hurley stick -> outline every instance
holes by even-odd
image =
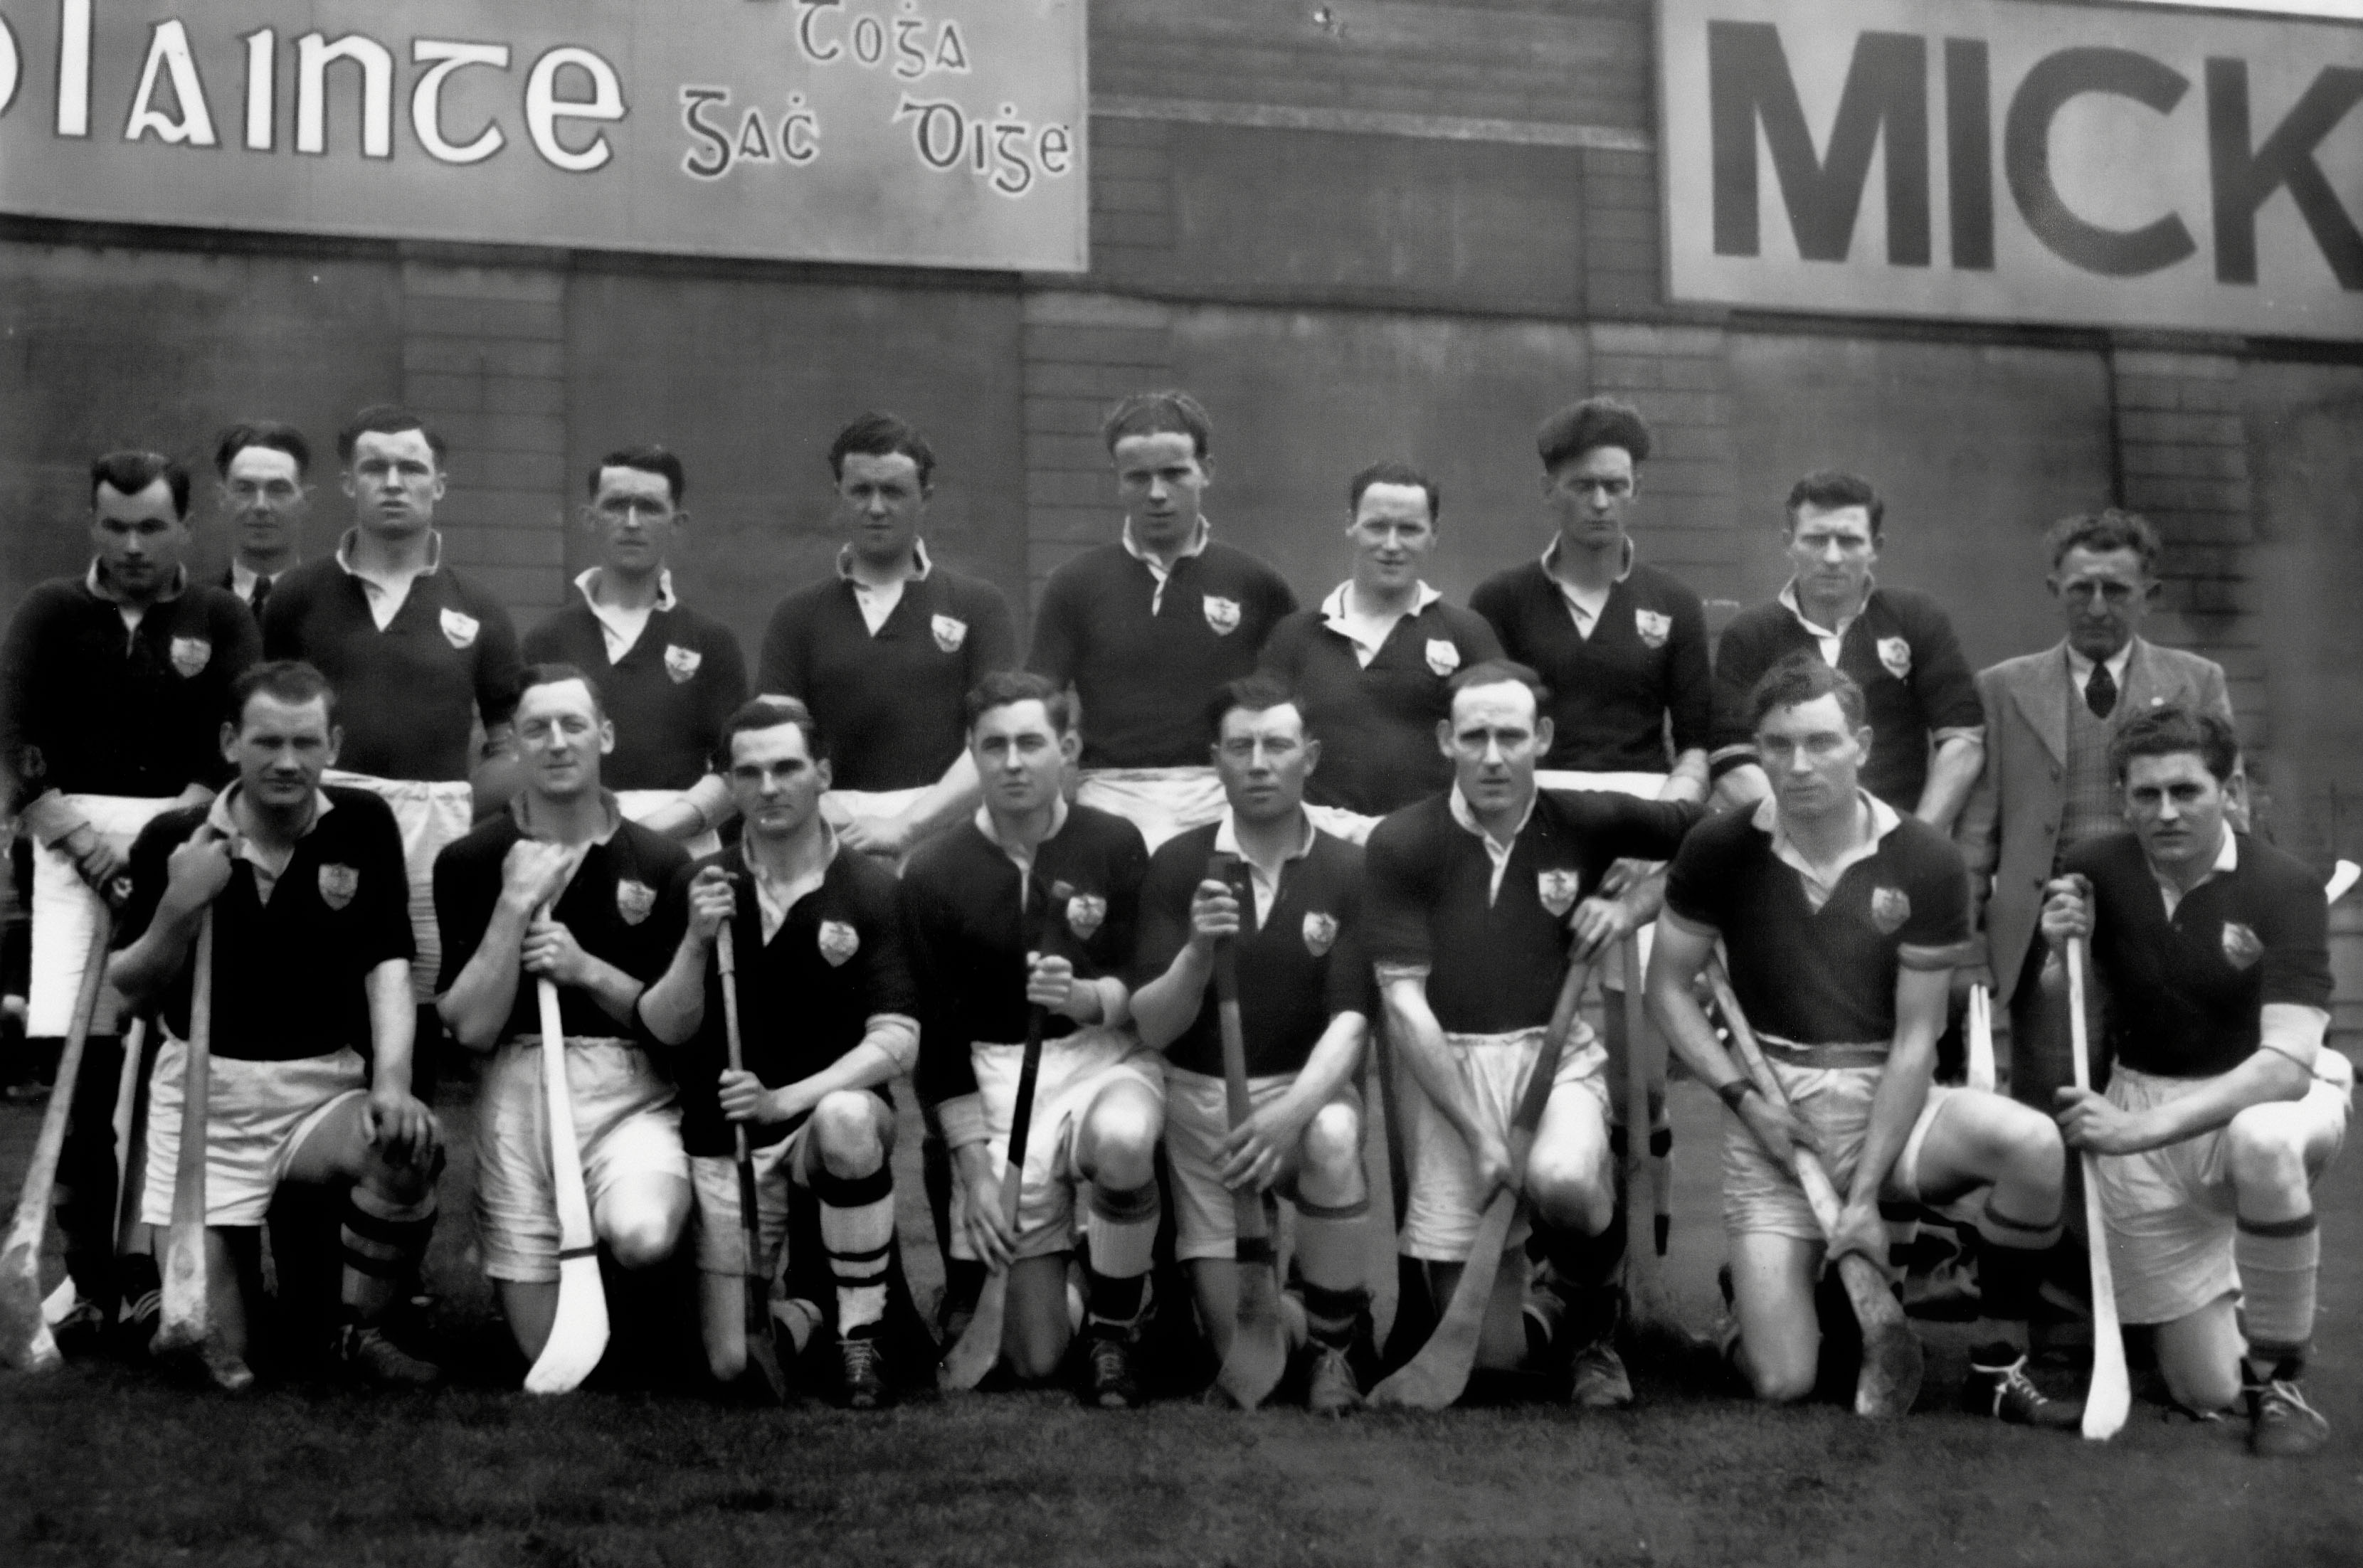
[[[1280,1315],[1279,1286],[1269,1217],[1263,1194],[1250,1185],[1235,1189],[1237,1311],[1232,1341],[1217,1377],[1218,1386],[1242,1409],[1253,1409],[1268,1397],[1285,1370],[1288,1337]],[[1226,937],[1216,944],[1214,966],[1229,1125],[1235,1133],[1253,1114],[1248,1079],[1235,940]],[[1244,910],[1253,909],[1252,890],[1236,885],[1237,861],[1229,856],[1217,856],[1207,875],[1231,885]]]
[[[2087,1440],[2106,1441],[2122,1429],[2130,1409],[2130,1382],[2116,1299],[2099,1176],[2098,1154],[2085,1150],[2080,1155],[2091,1274],[2093,1339],[2093,1368],[2080,1430]],[[2067,948],[2073,1084],[2078,1090],[2090,1089],[2089,1042],[2085,1007],[2087,952],[2085,938],[2070,937]]]
[[[989,1274],[966,1331],[946,1354],[938,1369],[938,1386],[947,1392],[973,1390],[999,1358],[1004,1339],[1009,1268],[1004,1267]],[[1018,1236],[1023,1176],[1030,1138],[1032,1114],[1048,1014],[1042,1005],[1030,1003],[1004,1175],[998,1197],[1006,1230],[1014,1246]],[[1047,906],[1039,923],[1033,923],[1031,952],[1048,953],[1050,911]],[[1072,894],[1062,881],[1050,888],[1049,898],[1053,905]],[[968,1202],[993,1201],[985,1193],[971,1191]]]
[[[1967,1034],[1967,1058],[1966,1076],[1968,1088],[1993,1093],[1998,1079],[1991,1027],[1991,993],[1984,984],[1975,984],[1969,989],[1966,1021]]]
[[[1629,1302],[1638,1322],[1672,1326],[1677,1320],[1665,1296],[1659,1259],[1665,1249],[1657,1238],[1664,1227],[1655,1203],[1644,1204],[1643,1193],[1657,1193],[1656,1161],[1648,1153],[1648,1141],[1653,1130],[1648,1103],[1649,1072],[1643,1046],[1646,1016],[1638,935],[1627,935],[1623,945],[1625,982],[1624,994],[1625,1053],[1625,1248]]]
[[[735,1150],[746,1264],[744,1274],[744,1338],[748,1365],[755,1371],[773,1402],[784,1401],[789,1383],[777,1352],[769,1308],[769,1278],[760,1263],[760,1238],[756,1178],[746,1123],[734,1121]],[[742,1035],[735,977],[735,910],[716,932],[716,955],[723,998],[728,1067],[734,1072],[743,1071]]]
[[[1419,1353],[1372,1390],[1370,1402],[1379,1406],[1441,1410],[1458,1399],[1466,1386],[1478,1351],[1489,1302],[1516,1219],[1524,1205],[1523,1183],[1527,1156],[1552,1089],[1560,1055],[1572,1027],[1590,966],[1570,961],[1541,1045],[1514,1110],[1509,1138],[1510,1180],[1490,1198],[1449,1304]]]
[[[196,1352],[216,1384],[233,1392],[252,1383],[252,1373],[217,1343],[209,1310],[207,1256],[207,1162],[212,997],[214,986],[215,911],[209,904],[201,914],[193,963],[192,996],[173,1200],[167,1253],[162,1272],[161,1322],[151,1347],[156,1354]]]
[[[46,1320],[39,1285],[39,1260],[59,1161],[88,1036],[104,987],[113,927],[112,907],[102,907],[95,922],[70,1028],[5,1248],[0,1248],[0,1362],[25,1371],[48,1371],[61,1364],[61,1357]]]
[[[1924,1374],[1924,1353],[1879,1266],[1861,1253],[1848,1253],[1836,1261],[1861,1330],[1864,1347],[1854,1407],[1858,1415],[1872,1418],[1900,1417],[1910,1412]],[[1770,1104],[1786,1107],[1786,1094],[1769,1066],[1719,963],[1711,961],[1706,974],[1746,1073]],[[1825,1238],[1835,1231],[1843,1205],[1817,1155],[1800,1145],[1792,1150],[1792,1165]]]
[[[538,1394],[562,1394],[575,1389],[599,1363],[609,1337],[609,1318],[596,1252],[596,1238],[587,1198],[569,1085],[560,996],[555,982],[547,977],[537,978],[542,1064],[555,1200],[560,1230],[559,1297],[550,1333],[524,1382],[525,1390]],[[555,919],[550,906],[543,906],[541,919]]]

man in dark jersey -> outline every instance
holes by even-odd
[[[522,653],[530,663],[570,663],[592,674],[616,726],[617,748],[603,764],[602,776],[628,817],[710,852],[720,845],[706,836],[728,810],[728,787],[709,770],[725,721],[746,699],[746,668],[736,636],[721,621],[678,602],[667,558],[686,522],[684,470],[678,457],[660,446],[641,446],[609,453],[591,469],[584,523],[598,545],[601,561],[575,579],[576,598],[526,635]]]
[[[970,697],[971,749],[985,797],[973,819],[921,846],[901,882],[903,926],[922,1005],[917,1092],[936,1110],[963,1178],[962,1212],[953,1230],[956,1257],[1008,1273],[1003,1357],[1020,1379],[1045,1379],[1060,1365],[1071,1336],[1066,1283],[1081,1196],[1092,1212],[1085,1324],[1092,1399],[1104,1408],[1131,1407],[1141,1397],[1132,1366],[1160,1205],[1153,1162],[1164,1116],[1161,1065],[1129,1028],[1129,990],[1121,976],[1131,955],[1147,856],[1138,831],[1122,819],[1063,799],[1060,783],[1079,747],[1070,693],[1037,674],[990,675]],[[1047,1012],[1015,1231],[1007,1227],[1000,1198],[1031,1007]],[[972,1303],[984,1271],[963,1269],[947,1285]]]
[[[2212,1415],[2247,1393],[2254,1452],[2270,1456],[2312,1453],[2327,1443],[2329,1424],[2305,1399],[2300,1382],[2313,1325],[2320,1242],[2311,1188],[2342,1144],[2353,1092],[2353,1067],[2324,1041],[2332,990],[2323,889],[2302,864],[2234,825],[2228,809],[2240,772],[2235,734],[2221,715],[2177,704],[2143,711],[2119,729],[2110,747],[2132,832],[2080,845],[2048,887],[2041,930],[2057,954],[2070,937],[2090,935],[2094,969],[2105,990],[2106,1043],[2115,1060],[2104,1095],[2064,1087],[2058,1094],[2068,1143],[2100,1155],[2097,1176],[2122,1321],[2154,1325],[2158,1362],[2173,1399],[2188,1409]]]
[[[775,610],[763,640],[756,690],[805,701],[829,740],[834,789],[823,805],[846,846],[893,859],[975,810],[978,785],[968,756],[963,700],[985,675],[1017,664],[1015,625],[1007,602],[993,584],[952,571],[931,559],[921,534],[934,488],[935,453],[923,434],[894,414],[870,412],[839,431],[829,451],[837,526],[846,536],[833,578],[791,593]]]
[[[1752,810],[1714,817],[1689,838],[1672,866],[1648,984],[1651,1007],[1682,1060],[1731,1108],[1725,1145],[1725,1209],[1736,1334],[1725,1348],[1762,1400],[1802,1400],[1816,1386],[1822,1334],[1814,1286],[1826,1259],[1857,1252],[1885,1266],[1888,1244],[1880,1201],[1947,1203],[1989,1187],[1976,1222],[1983,1311],[2001,1324],[2023,1324],[2060,1231],[2064,1153],[2056,1129],[2032,1110],[1994,1093],[1931,1084],[1951,974],[1970,942],[1966,874],[1949,839],[1862,789],[1859,770],[1873,744],[1860,688],[1813,650],[1780,661],[1751,694],[1751,735],[1774,792]],[[2081,1408],[2047,1397],[2026,1376],[2025,1350],[2007,1337],[1976,1350],[1963,1399],[2007,1422],[2073,1428]],[[1721,940],[1732,988],[1790,1101],[1773,1106],[1722,1048],[1692,988]],[[1790,1165],[1793,1145],[1814,1147],[1844,1202],[1837,1226],[1825,1239]]]
[[[693,1207],[674,1083],[651,1059],[639,1005],[645,988],[676,967],[694,985],[705,954],[686,939],[682,871],[690,857],[674,841],[627,820],[600,782],[602,759],[616,743],[593,684],[578,668],[528,666],[514,697],[525,787],[509,806],[442,852],[434,867],[435,909],[446,939],[440,1011],[459,1044],[491,1057],[482,1069],[478,1119],[478,1223],[484,1264],[517,1345],[530,1362],[545,1346],[557,1311],[560,1242],[544,1091],[538,981],[548,977],[559,988],[569,1092],[595,1235],[623,1268],[649,1268],[673,1252]]]
[[[1225,809],[1222,788],[1204,760],[1213,739],[1204,706],[1224,683],[1253,672],[1273,626],[1298,606],[1287,583],[1264,561],[1212,537],[1201,500],[1214,480],[1211,421],[1189,393],[1169,391],[1131,395],[1115,404],[1102,426],[1126,514],[1120,541],[1085,550],[1051,573],[1037,613],[1027,668],[1076,692],[1081,704],[1082,776],[1075,799],[1133,821],[1151,849],[1181,831],[1217,821]]]
[[[1863,690],[1875,744],[1861,770],[1864,788],[1891,806],[1949,834],[1978,778],[1984,756],[1984,713],[1971,672],[1943,608],[1929,594],[1878,585],[1872,574],[1882,539],[1884,503],[1869,481],[1852,474],[1823,469],[1800,479],[1788,495],[1785,542],[1794,574],[1774,601],[1743,612],[1725,631],[1718,646],[1712,760],[1719,800],[1744,805],[1763,799],[1769,788],[1753,751],[1748,701],[1758,681],[1780,659],[1800,650],[1817,652]]]
[[[1401,1252],[1426,1263],[1434,1302],[1448,1300],[1492,1192],[1518,1179],[1530,1203],[1546,1269],[1526,1306],[1535,1352],[1572,1371],[1571,1397],[1591,1408],[1628,1405],[1632,1387],[1610,1340],[1621,1312],[1614,1277],[1624,1249],[1617,1180],[1610,1156],[1603,1050],[1580,1020],[1564,1050],[1525,1172],[1508,1169],[1509,1123],[1570,962],[1592,962],[1616,926],[1590,894],[1617,859],[1669,857],[1701,813],[1694,801],[1651,801],[1609,791],[1537,791],[1535,767],[1553,743],[1548,695],[1530,668],[1493,660],[1463,669],[1453,680],[1449,715],[1437,733],[1456,775],[1449,791],[1392,814],[1374,830],[1367,847],[1369,948],[1383,999],[1387,1029],[1418,1088],[1405,1130],[1416,1151]]]
[[[217,436],[215,457],[220,500],[232,527],[232,559],[218,585],[235,593],[260,623],[279,578],[300,562],[302,536],[310,513],[310,443],[299,429],[278,422],[258,421],[231,425]]]
[[[502,805],[517,787],[509,719],[520,665],[512,621],[499,601],[445,566],[434,513],[447,488],[444,439],[405,409],[376,404],[360,411],[338,436],[344,493],[353,502],[354,522],[331,557],[297,566],[277,581],[262,617],[264,652],[272,659],[301,659],[321,669],[338,691],[347,728],[340,766],[328,781],[372,790],[392,805],[403,832],[417,955],[412,974],[420,1010],[416,1075],[430,1095],[439,1021],[434,1009],[434,977],[444,969],[432,892],[432,867],[440,850],[466,833],[476,817]],[[481,755],[471,750],[478,723],[484,733]]]
[[[1441,493],[1435,481],[1408,463],[1387,461],[1367,467],[1350,480],[1347,536],[1354,547],[1352,574],[1315,610],[1300,610],[1283,618],[1263,647],[1260,668],[1292,690],[1308,733],[1326,759],[1304,780],[1304,799],[1317,826],[1359,844],[1384,814],[1444,790],[1450,782],[1450,766],[1437,751],[1434,727],[1447,716],[1446,685],[1459,668],[1501,657],[1501,646],[1489,624],[1474,612],[1448,603],[1420,575],[1437,543]]]
[[[1637,409],[1599,396],[1560,408],[1537,432],[1544,502],[1556,532],[1539,559],[1502,572],[1480,586],[1470,602],[1496,629],[1506,657],[1537,669],[1552,692],[1553,743],[1537,775],[1542,788],[1612,790],[1649,799],[1703,801],[1707,792],[1706,751],[1713,689],[1704,610],[1696,591],[1664,569],[1639,560],[1629,521],[1654,440]],[[1637,863],[1615,868],[1602,886],[1603,915],[1616,921],[1601,974],[1613,1123],[1625,1135],[1627,1027],[1622,938],[1637,932],[1640,960],[1646,966],[1663,881],[1652,867]],[[1638,1043],[1647,1064],[1650,1154],[1659,1224],[1670,1220],[1672,1132],[1665,1109],[1665,1045],[1652,1035]]]
[[[25,597],[0,644],[0,770],[8,803],[30,840],[31,950],[27,1032],[52,1059],[69,1026],[105,889],[116,884],[135,835],[152,818],[175,806],[203,803],[228,776],[218,737],[229,688],[257,657],[259,639],[244,607],[226,591],[191,581],[186,569],[190,476],[161,454],[120,450],[95,459],[90,473],[92,562],[82,575],[42,582]],[[110,1323],[118,1293],[127,1314],[153,1329],[154,1266],[143,1254],[115,1277],[116,1173],[112,1117],[123,1063],[116,1033],[119,1000],[103,992],[78,1081],[56,1187],[56,1210],[77,1298],[58,1336],[68,1351],[83,1350]]]
[[[789,1230],[791,1183],[817,1198],[825,1272],[791,1254],[793,1274],[831,1281],[831,1311],[793,1288],[781,1309],[800,1351],[820,1321],[834,1322],[842,1396],[851,1408],[876,1408],[888,1395],[882,1358],[889,1261],[895,1240],[892,1153],[896,1123],[887,1086],[916,1063],[918,998],[903,951],[893,873],[873,857],[844,852],[817,808],[832,771],[815,722],[801,701],[769,695],[749,702],[726,721],[723,741],[742,840],[688,870],[689,945],[708,950],[726,921],[734,933],[735,982],[713,972],[671,970],[643,998],[642,1013],[657,1040],[686,1049],[678,1072],[700,1219],[703,1333],[713,1375],[726,1383],[740,1375],[746,1358],[743,1278],[771,1278]],[[731,1124],[745,1125],[753,1146],[761,1258],[747,1259]],[[723,984],[734,983],[744,1066],[730,1066]]]
[[[1235,1191],[1281,1191],[1296,1204],[1295,1252],[1313,1360],[1307,1402],[1315,1412],[1338,1415],[1362,1402],[1348,1352],[1370,1300],[1364,1237],[1370,1200],[1362,1162],[1362,1108],[1355,1085],[1374,1000],[1362,940],[1362,853],[1352,844],[1316,829],[1302,806],[1306,784],[1323,754],[1292,693],[1268,675],[1236,681],[1220,693],[1214,760],[1229,805],[1224,821],[1171,838],[1153,856],[1143,890],[1132,1010],[1144,1043],[1166,1051],[1167,1148],[1178,1212],[1177,1254],[1188,1266],[1217,1358],[1226,1356],[1237,1309]],[[1217,943],[1235,942],[1252,1115],[1240,1126],[1231,1125],[1213,971]],[[1231,856],[1249,891],[1248,908],[1212,861]]]
[[[207,1363],[216,1381],[242,1385],[250,1310],[262,1287],[259,1229],[280,1182],[342,1187],[342,1317],[334,1345],[338,1361],[362,1379],[397,1386],[437,1382],[440,1373],[385,1339],[381,1323],[425,1252],[434,1224],[441,1153],[434,1115],[410,1091],[412,939],[400,840],[388,807],[368,792],[319,785],[339,741],[333,691],[318,672],[297,663],[252,668],[233,685],[223,745],[238,777],[209,806],[191,805],[151,821],[130,854],[131,893],[118,927],[109,978],[134,1004],[157,1008],[166,1034],[150,1076],[142,1220],[158,1228],[171,1224],[181,1139],[205,1139],[209,1309],[230,1363]],[[210,1086],[205,1125],[191,1133],[182,1116],[195,938],[206,911],[214,917]],[[283,1253],[276,1260],[283,1283],[295,1263]]]

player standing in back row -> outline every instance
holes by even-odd
[[[1037,611],[1027,668],[1074,691],[1081,703],[1082,778],[1075,799],[1128,819],[1141,831],[1150,850],[1182,830],[1216,822],[1224,810],[1223,788],[1206,761],[1213,738],[1204,706],[1224,684],[1254,672],[1266,638],[1297,603],[1286,581],[1258,558],[1214,539],[1201,501],[1215,479],[1209,416],[1186,392],[1137,393],[1116,403],[1102,427],[1126,514],[1119,541],[1087,550],[1053,571]]]

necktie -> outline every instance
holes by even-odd
[[[250,603],[250,612],[258,622],[262,618],[267,600],[272,589],[272,578],[258,575],[255,581]]]
[[[2115,706],[2119,694],[2116,683],[2105,662],[2095,666],[2085,688],[2085,700],[2090,710],[2095,716],[2103,719],[2108,718]]]

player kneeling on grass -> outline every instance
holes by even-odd
[[[1981,1294],[1988,1317],[2023,1325],[2039,1284],[2044,1255],[2061,1236],[2064,1153],[2056,1129],[2038,1113],[1993,1093],[1932,1085],[1936,1041],[1944,1025],[1951,971],[1970,934],[1964,864],[1947,837],[1865,792],[1858,773],[1872,743],[1859,687],[1809,651],[1780,660],[1753,689],[1749,726],[1772,790],[1756,808],[1714,818],[1691,835],[1673,863],[1648,982],[1650,1004],[1684,1061],[1735,1112],[1725,1134],[1724,1198],[1737,1337],[1727,1349],[1760,1399],[1801,1400],[1814,1389],[1822,1334],[1814,1287],[1825,1260],[1856,1251],[1885,1267],[1887,1244],[1880,1201],[1948,1203],[1982,1186],[1991,1189],[1976,1220]],[[2026,1375],[2024,1350],[2005,1340],[1974,1353],[1965,1399],[2009,1422],[2072,1429],[2081,1408],[2045,1396]],[[1692,988],[1722,940],[1733,990],[1790,1102],[1773,1106],[1719,1045]],[[1791,1165],[1795,1145],[1816,1151],[1844,1203],[1836,1231],[1825,1240]]]
[[[731,1124],[744,1125],[751,1140],[761,1248],[759,1277],[771,1277],[788,1231],[791,1183],[815,1194],[831,1283],[842,1395],[852,1408],[875,1408],[888,1396],[882,1357],[895,1221],[890,1158],[896,1124],[888,1083],[914,1065],[917,1051],[916,998],[901,944],[894,874],[875,858],[843,849],[818,810],[832,774],[809,709],[793,699],[761,697],[742,706],[725,723],[725,775],[745,837],[685,872],[690,926],[675,964],[643,999],[642,1012],[660,1041],[690,1046],[680,1074],[700,1220],[703,1333],[712,1372],[724,1383],[738,1377],[747,1362],[743,1282],[749,1270]],[[790,1331],[800,1350],[822,1309],[792,1289]],[[733,976],[708,969],[707,955],[727,922],[733,935]],[[734,1065],[723,984],[733,984],[743,1067]]]
[[[478,1126],[478,1211],[483,1256],[516,1342],[529,1361],[541,1355],[558,1309],[560,1236],[542,1069],[538,982],[556,984],[580,1161],[596,1236],[621,1267],[648,1268],[671,1254],[691,1211],[691,1187],[673,1085],[650,1061],[638,1009],[644,988],[665,972],[684,939],[685,909],[676,878],[690,857],[673,840],[624,819],[614,797],[601,787],[600,762],[615,740],[594,688],[574,666],[531,665],[519,679],[516,722],[526,786],[511,804],[438,856],[433,884],[445,958],[440,1015],[460,1045],[493,1056],[483,1071]]]
[[[1370,1201],[1362,1160],[1362,1114],[1355,1083],[1374,999],[1361,939],[1361,850],[1313,826],[1303,807],[1304,786],[1321,754],[1289,689],[1268,677],[1235,680],[1215,699],[1213,762],[1228,802],[1223,822],[1189,831],[1159,846],[1144,884],[1132,1009],[1144,1043],[1167,1051],[1167,1146],[1178,1206],[1178,1256],[1189,1265],[1202,1318],[1219,1358],[1228,1354],[1238,1299],[1235,1191],[1284,1191],[1298,1206],[1296,1247],[1308,1332],[1315,1353],[1307,1402],[1317,1411],[1337,1414],[1362,1402],[1347,1352],[1370,1304],[1363,1232]],[[1226,1106],[1222,1041],[1212,980],[1217,944],[1235,943],[1252,1116],[1234,1127]],[[1236,880],[1213,863],[1235,856]]]
[[[1450,790],[1387,816],[1367,844],[1370,950],[1385,1004],[1386,1027],[1403,1052],[1418,1091],[1406,1113],[1406,1133],[1415,1150],[1401,1252],[1425,1263],[1437,1308],[1450,1300],[1493,1192],[1520,1182],[1531,1209],[1544,1269],[1525,1305],[1529,1364],[1567,1379],[1568,1397],[1587,1408],[1629,1406],[1632,1385],[1612,1341],[1622,1318],[1623,1197],[1610,1151],[1603,1048],[1580,1022],[1562,1052],[1524,1172],[1510,1169],[1511,1122],[1572,962],[1592,962],[1631,928],[1610,900],[1595,897],[1603,875],[1620,858],[1668,859],[1702,812],[1698,804],[1602,792],[1537,790],[1536,765],[1553,742],[1547,689],[1527,667],[1487,660],[1456,675],[1437,739],[1455,771]]]
[[[1147,856],[1139,831],[1122,818],[1063,800],[1060,780],[1080,749],[1071,696],[1039,675],[990,675],[969,694],[970,745],[983,789],[983,804],[971,821],[930,841],[914,856],[900,884],[904,932],[923,1003],[918,1091],[937,1111],[962,1179],[954,1258],[1007,1273],[1002,1356],[1019,1379],[1043,1380],[1059,1369],[1074,1331],[1066,1288],[1079,1195],[1091,1205],[1090,1259],[1085,1300],[1091,1397],[1104,1408],[1128,1408],[1141,1399],[1132,1365],[1160,1206],[1153,1163],[1165,1104],[1161,1064],[1129,1028],[1129,990],[1119,975],[1131,954]],[[1004,1219],[1001,1193],[1029,1031],[1040,1043],[1015,1231]],[[959,1283],[965,1297],[947,1320],[955,1341],[982,1280],[981,1268]]]
[[[227,1352],[242,1362],[248,1342],[248,1305],[261,1294],[259,1231],[279,1182],[344,1185],[342,1315],[334,1351],[358,1376],[393,1386],[433,1384],[440,1371],[386,1341],[378,1326],[427,1250],[442,1158],[434,1116],[409,1090],[415,1014],[408,986],[413,948],[401,839],[389,808],[373,794],[319,783],[341,744],[331,688],[312,666],[284,661],[253,668],[234,683],[221,745],[238,778],[217,799],[155,818],[136,840],[129,860],[133,894],[120,919],[109,980],[137,1005],[160,1009],[166,1036],[152,1070],[142,1220],[161,1229],[172,1220],[190,1019],[193,945],[206,910],[214,918],[210,1088],[205,1125],[208,1309]]]
[[[2298,1386],[2314,1320],[2319,1239],[2310,1188],[2342,1145],[2352,1097],[2353,1067],[2323,1041],[2332,988],[2323,889],[2301,864],[2228,822],[2240,761],[2233,728],[2219,716],[2170,705],[2134,717],[2112,741],[2111,758],[2132,831],[2080,846],[2047,889],[2041,930],[2056,950],[2085,935],[2105,992],[2105,1038],[2115,1063],[2104,1095],[2065,1087],[2058,1091],[2067,1143],[2094,1154],[2121,1320],[2154,1326],[2158,1362],[2173,1399],[2196,1413],[2218,1412],[2246,1391],[2256,1452],[2302,1455],[2325,1444],[2329,1427]]]

